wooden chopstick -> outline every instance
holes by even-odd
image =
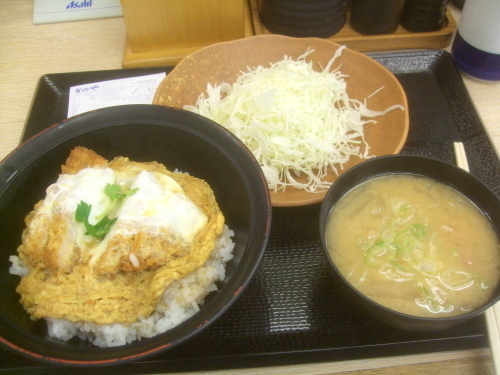
[[[497,302],[495,305],[485,311],[485,316],[486,320],[489,339],[491,352],[493,359],[494,368],[496,374],[500,374],[500,302]]]
[[[456,161],[457,166],[469,172],[469,166],[465,151],[465,149],[462,142],[455,142],[453,143]]]
[[[495,371],[496,374],[500,374],[500,302],[497,302],[495,305],[485,311],[485,316],[486,320],[491,352]],[[457,166],[469,172],[469,167],[464,147],[462,142],[453,142],[454,149]]]

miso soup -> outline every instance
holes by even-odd
[[[382,305],[406,314],[427,317],[442,317],[459,315],[475,309],[485,304],[495,289],[499,280],[500,260],[499,240],[490,222],[478,208],[464,196],[446,185],[428,178],[409,175],[386,175],[361,184],[350,191],[337,203],[330,214],[326,229],[326,240],[329,253],[333,261],[346,279],[363,294]]]

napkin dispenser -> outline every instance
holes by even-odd
[[[121,0],[121,4],[127,33],[123,64],[123,68],[175,65],[184,57],[201,48],[215,43],[233,40],[249,36],[254,33],[248,28],[247,16],[249,11],[247,0]]]

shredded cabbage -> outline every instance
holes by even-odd
[[[364,124],[376,121],[363,119],[363,117],[375,117],[397,108],[404,110],[401,105],[394,105],[381,112],[369,110],[363,102],[347,98],[345,76],[338,70],[329,72],[335,59],[340,56],[344,47],[340,47],[321,73],[313,70],[312,62],[306,62],[306,58],[313,50],[309,50],[296,60],[287,57],[268,68],[260,66],[241,73],[234,84],[207,85],[207,96],[200,94],[195,106],[187,105],[183,108],[195,112],[211,119],[233,132],[252,152],[260,164],[266,177],[269,188],[273,191],[283,191],[290,186],[310,192],[316,192],[327,188],[332,184],[322,180],[331,167],[336,174],[352,156],[368,159],[370,147],[365,141],[363,128]],[[306,175],[306,182],[298,182],[296,177]],[[360,144],[366,145],[362,154]]]

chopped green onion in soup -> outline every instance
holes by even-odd
[[[329,254],[338,269],[352,285],[368,297],[385,306],[404,313],[419,316],[452,316],[459,315],[480,307],[486,302],[500,280],[500,245],[499,240],[489,220],[473,203],[456,191],[441,183],[421,176],[405,175],[387,175],[362,183],[351,190],[337,202],[327,222],[326,237]]]

